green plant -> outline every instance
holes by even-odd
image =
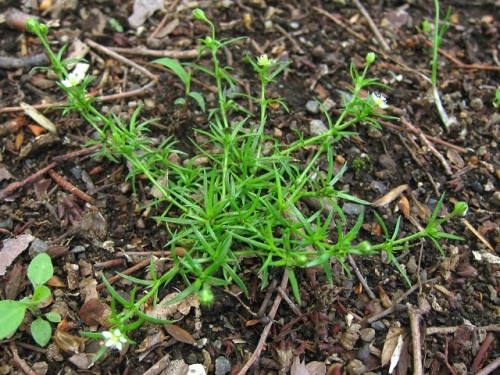
[[[16,331],[23,321],[27,310],[37,318],[32,321],[30,328],[31,334],[36,343],[41,346],[45,346],[50,340],[52,333],[52,329],[48,321],[58,323],[61,319],[59,314],[52,312],[41,314],[39,309],[39,305],[52,295],[49,288],[44,285],[53,275],[53,266],[50,258],[46,253],[41,253],[32,259],[28,268],[27,275],[32,284],[34,290],[31,298],[25,297],[19,301],[9,300],[4,300],[0,301],[0,339],[7,337]]]
[[[178,61],[168,58],[161,58],[151,61],[154,63],[162,65],[171,70],[180,78],[183,83],[185,87],[185,97],[176,99],[175,104],[179,104],[184,106],[184,110],[187,111],[188,105],[188,96],[195,100],[203,112],[205,112],[205,102],[203,97],[200,93],[191,91],[191,70],[186,71],[182,65]]]
[[[448,28],[448,20],[451,13],[451,7],[449,7],[445,16],[442,26],[439,26],[440,18],[440,13],[439,0],[434,0],[435,11],[432,52],[432,61],[431,82],[433,98],[440,117],[447,131],[451,128],[449,127],[456,123],[456,119],[452,116],[448,116],[442,104],[442,103],[437,86],[438,54],[438,50],[443,40],[444,35]]]
[[[495,102],[494,100],[493,104],[495,108],[499,108],[500,106],[500,87],[497,87],[495,93]]]
[[[79,83],[58,85],[67,92],[70,101],[65,111],[76,110],[99,132],[100,154],[116,161],[122,157],[131,164],[128,179],[143,173],[155,188],[153,204],[158,210],[157,222],[165,224],[171,239],[165,246],[171,249],[173,267],[163,275],[157,276],[151,259],[151,280],[143,280],[125,275],[121,277],[146,288],[147,293],[136,302],[136,287],[129,300],[125,299],[103,278],[112,298],[111,330],[104,333],[81,333],[90,337],[105,339],[105,343],[95,360],[109,348],[120,349],[123,343],[131,342],[126,333],[139,327],[145,321],[166,323],[148,316],[141,309],[148,299],[158,303],[158,289],[167,285],[179,276],[187,286],[170,303],[180,300],[195,292],[203,305],[210,305],[214,299],[212,287],[237,284],[244,293],[248,293],[240,266],[241,258],[258,258],[260,266],[258,271],[262,288],[268,283],[270,270],[274,268],[287,269],[294,298],[301,300],[296,271],[306,267],[321,266],[330,282],[334,282],[329,262],[336,257],[348,273],[344,260],[348,254],[370,255],[380,251],[387,252],[391,261],[404,273],[392,253],[422,238],[429,238],[434,242],[441,238],[459,239],[438,229],[443,220],[437,220],[438,207],[425,229],[412,235],[399,238],[399,222],[392,237],[384,224],[385,242],[375,245],[361,240],[359,232],[364,218],[363,209],[352,228],[347,229],[347,220],[338,202],[344,199],[364,206],[369,203],[335,187],[348,167],[343,166],[339,172],[335,170],[335,144],[344,137],[355,133],[347,129],[358,123],[379,127],[378,118],[390,118],[374,110],[387,108],[386,98],[375,92],[365,97],[362,92],[373,87],[387,89],[374,78],[368,78],[368,69],[377,59],[374,53],[367,53],[364,69],[360,72],[352,63],[350,69],[353,86],[344,101],[344,109],[335,121],[323,110],[329,127],[326,132],[307,139],[297,132],[298,140],[287,146],[265,133],[269,104],[277,104],[288,111],[283,99],[267,97],[268,88],[288,64],[263,55],[255,59],[248,55],[244,57],[258,76],[259,85],[255,96],[240,94],[240,98],[251,100],[259,107],[259,113],[255,115],[238,104],[238,97],[228,97],[226,89],[235,85],[228,66],[222,66],[218,56],[218,50],[241,39],[217,40],[214,24],[198,9],[193,12],[194,17],[210,26],[211,34],[200,40],[200,55],[206,50],[211,57],[211,68],[194,63],[186,65],[194,72],[204,74],[216,82],[218,100],[216,108],[210,109],[208,129],[195,131],[207,139],[204,144],[192,143],[197,155],[181,165],[169,161],[168,156],[175,151],[175,143],[169,138],[156,147],[147,137],[149,121],[138,123],[139,109],[134,112],[128,125],[115,116],[99,114],[82,90],[92,78],[78,76]],[[191,77],[179,63],[161,59],[162,64],[174,71],[184,83],[189,94]],[[73,82],[64,68],[60,53],[55,69],[61,81]],[[297,151],[306,147],[313,151],[309,161],[301,163],[295,156]],[[41,38],[47,38],[36,21],[30,20],[27,26]],[[318,202],[321,208],[308,213],[302,207],[306,200]],[[444,221],[460,213],[458,208]],[[327,166],[323,169],[318,168],[319,162]],[[199,163],[200,158],[206,159],[206,163]],[[121,305],[120,313],[115,303]]]

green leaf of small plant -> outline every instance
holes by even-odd
[[[50,325],[47,321],[40,317],[31,323],[31,333],[36,343],[42,347],[46,345],[50,340],[52,334],[52,330]]]
[[[190,79],[188,74],[184,68],[178,61],[168,58],[164,57],[166,58],[162,58],[154,60],[151,62],[154,63],[159,64],[171,70],[179,77],[186,87],[189,87],[189,83]]]
[[[36,287],[32,298],[32,305],[36,305],[41,302],[50,297],[51,293],[50,289],[46,286],[42,285]]]
[[[188,95],[196,101],[202,111],[205,112],[205,102],[203,97],[200,93],[196,92],[190,92]]]
[[[58,313],[52,312],[50,312],[45,314],[46,319],[50,321],[51,322],[55,323],[59,323],[61,321],[61,317]]]
[[[15,332],[22,322],[24,318],[25,312],[27,308],[27,305],[17,301],[5,300],[0,302],[0,339],[3,339]]]
[[[40,285],[45,284],[52,276],[54,272],[52,262],[50,256],[45,253],[39,254],[33,259],[28,267],[28,277],[32,283],[35,288]]]

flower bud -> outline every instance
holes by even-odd
[[[363,241],[357,245],[358,249],[358,250],[361,254],[366,255],[373,253],[371,243],[367,241]]]
[[[208,287],[204,287],[203,289],[198,292],[198,299],[201,305],[204,306],[208,306],[212,304],[214,300],[214,295],[210,288]]]
[[[373,63],[375,61],[376,57],[375,53],[371,52],[369,52],[366,56],[366,62],[369,64]]]
[[[468,210],[468,206],[465,202],[461,201],[457,202],[456,202],[454,207],[453,214],[456,215],[466,216]]]
[[[198,8],[193,11],[193,15],[196,19],[209,23],[209,21],[206,17],[204,11]]]

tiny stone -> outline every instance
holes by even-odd
[[[383,135],[383,133],[378,129],[372,126],[369,126],[367,132],[369,137],[374,139],[378,139],[382,137]]]
[[[310,134],[313,136],[317,136],[326,133],[328,130],[328,128],[327,128],[322,120],[312,120],[310,123]]]
[[[336,104],[332,99],[328,98],[323,102],[323,106],[326,111],[330,111],[332,109],[336,107]]]
[[[492,200],[493,205],[500,207],[500,191],[497,191],[493,193]]]
[[[482,145],[484,146],[480,146],[477,150],[477,156],[481,157],[485,155],[487,153],[487,149],[486,146]]]
[[[309,100],[306,104],[306,110],[310,113],[315,114],[319,113],[319,104],[317,101],[313,100]]]
[[[377,331],[381,331],[385,329],[386,328],[382,321],[376,321],[372,323],[371,322],[371,327]]]
[[[416,273],[418,266],[415,259],[415,256],[411,256],[407,263],[406,267],[408,274],[412,275]]]
[[[74,167],[70,170],[74,178],[78,180],[81,180],[82,176],[82,169],[78,167]]]
[[[483,107],[483,101],[479,98],[478,97],[473,99],[470,102],[470,106],[473,110],[478,111],[480,111]]]
[[[298,22],[294,21],[293,21],[289,23],[290,28],[294,30],[297,30],[300,26],[300,24]]]
[[[35,238],[31,244],[29,252],[30,254],[37,255],[44,252],[48,249],[48,245],[42,240],[38,238]]]
[[[347,373],[350,375],[360,375],[366,372],[366,367],[363,363],[363,362],[357,359],[353,359],[348,363],[347,368]]]
[[[362,207],[361,205],[348,202],[345,202],[342,207],[342,211],[347,215],[359,215],[359,214],[361,211]]]
[[[80,245],[74,247],[69,251],[72,253],[76,253],[74,254],[85,252],[85,247]]]
[[[320,58],[324,56],[325,56],[325,51],[323,47],[324,46],[319,45],[317,46],[315,46],[311,52],[312,56]]]
[[[225,357],[219,356],[215,361],[215,374],[218,375],[224,375],[230,372],[231,370],[231,365],[229,361]]]
[[[375,337],[375,330],[372,328],[365,328],[360,331],[360,337],[363,341],[368,342],[372,342]]]
[[[141,218],[139,218],[136,223],[136,227],[139,229],[145,229],[146,227],[146,225],[143,219]]]

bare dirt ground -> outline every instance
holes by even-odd
[[[97,373],[114,374],[184,374],[188,364],[203,364],[210,374],[238,374],[256,350],[260,350],[247,374],[387,374],[399,340],[401,349],[395,372],[431,374],[500,374],[500,265],[500,189],[500,114],[493,104],[500,81],[500,4],[496,1],[441,1],[442,14],[451,5],[450,26],[440,47],[438,85],[446,112],[458,120],[446,133],[430,96],[430,35],[423,32],[423,21],[433,21],[434,9],[432,0],[387,1],[273,1],[269,0],[199,1],[159,1],[161,8],[142,18],[134,14],[134,1],[103,0],[87,1],[0,1],[0,143],[0,235],[5,241],[29,233],[35,238],[5,271],[0,283],[1,299],[19,299],[31,292],[25,276],[30,259],[40,250],[51,254],[55,268],[52,302],[44,309],[60,311],[72,326],[55,328],[54,339],[44,348],[37,347],[28,332],[30,315],[15,335],[0,342],[0,374],[57,374]],[[402,214],[402,233],[414,233],[444,192],[448,212],[458,200],[468,202],[468,216],[445,225],[445,231],[464,237],[465,241],[443,241],[445,259],[429,241],[400,254],[398,260],[406,269],[414,287],[409,288],[398,270],[382,256],[348,258],[352,279],[332,260],[335,283],[330,286],[319,270],[314,280],[299,272],[302,301],[298,306],[288,290],[278,290],[283,270],[272,270],[272,284],[261,291],[255,275],[260,266],[253,259],[243,261],[244,278],[251,292],[248,298],[233,290],[216,290],[216,302],[209,308],[185,307],[174,312],[175,327],[146,326],[131,337],[138,343],[108,354],[96,365],[88,370],[89,361],[102,343],[79,339],[78,330],[103,330],[100,314],[109,304],[109,295],[101,283],[101,270],[109,278],[128,269],[134,277],[145,277],[151,254],[168,266],[162,252],[169,235],[142,206],[150,200],[148,182],[138,180],[136,194],[126,177],[128,167],[124,162],[116,164],[78,152],[92,135],[92,128],[78,116],[53,109],[43,112],[56,126],[57,132],[42,132],[19,106],[22,101],[42,110],[65,99],[50,73],[30,68],[49,65],[39,41],[23,29],[23,13],[35,16],[51,25],[50,34],[55,50],[67,43],[90,62],[95,80],[89,93],[105,100],[97,106],[125,118],[140,104],[145,104],[141,117],[159,119],[153,126],[152,138],[174,134],[183,149],[192,154],[193,129],[206,126],[207,116],[190,108],[186,113],[173,103],[183,92],[177,77],[147,62],[168,55],[187,62],[196,57],[197,39],[207,35],[207,26],[191,17],[194,7],[202,8],[215,24],[221,38],[248,37],[226,49],[222,61],[232,67],[243,91],[251,94],[256,79],[242,59],[246,50],[255,56],[263,54],[292,62],[270,91],[285,99],[290,111],[272,110],[267,131],[286,144],[296,139],[295,129],[309,135],[310,121],[325,118],[310,100],[332,100],[331,117],[338,115],[346,88],[350,85],[349,64],[362,67],[368,51],[378,54],[370,74],[389,86],[387,114],[399,119],[382,122],[382,131],[357,125],[358,135],[342,140],[335,151],[339,165],[347,161],[348,169],[341,186],[359,198],[372,202],[399,186],[409,185],[400,198],[376,209],[391,229]],[[367,210],[361,238],[377,242],[380,238],[372,208]],[[214,83],[194,74],[196,90],[202,92],[210,107]],[[67,181],[91,198],[89,203],[65,189]],[[131,293],[130,283],[116,279],[114,286],[125,295]],[[283,297],[275,316],[269,323],[270,307]],[[109,21],[113,19],[124,28],[120,32]],[[131,60],[144,68],[143,72],[131,66]],[[267,337],[262,335],[267,324],[271,328]],[[306,150],[296,156],[308,158]],[[181,279],[175,287],[184,289]]]

